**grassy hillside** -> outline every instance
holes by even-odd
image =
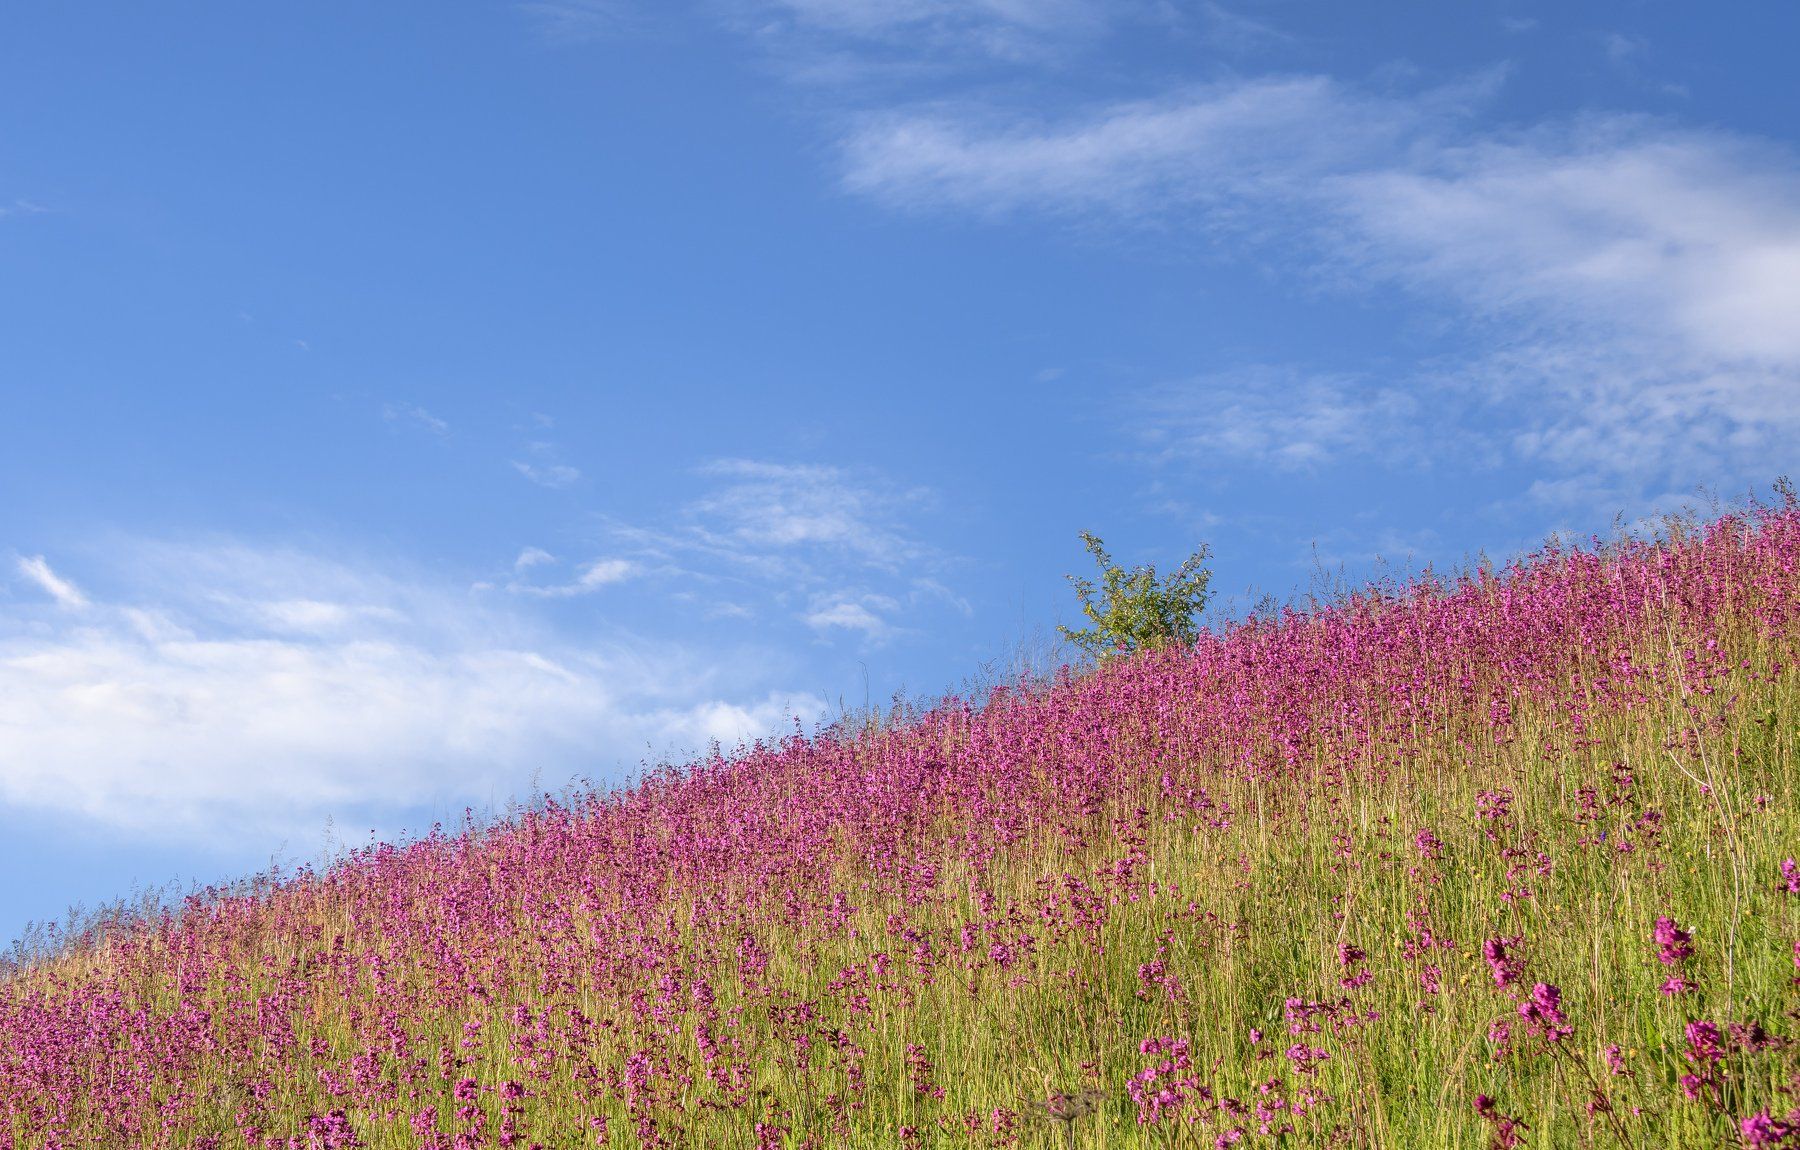
[[[1791,503],[1732,516],[1684,537],[1593,552],[1549,550],[1498,573],[1368,590],[1323,612],[1244,624],[1197,644],[869,730],[759,746],[471,833],[373,849],[255,896],[197,901],[183,914],[23,971],[0,988],[0,1145],[157,1147],[992,1146],[1724,1146],[1780,1144],[1800,1065],[1800,875],[1783,861],[1800,853],[1800,509]]]

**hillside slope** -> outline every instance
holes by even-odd
[[[975,705],[948,704],[880,730],[796,738],[658,774],[627,791],[544,807],[497,828],[370,850],[256,896],[195,901],[184,913],[30,969],[0,987],[0,1145],[147,1147],[785,1146],[1684,1146],[1780,1144],[1792,1108],[1800,953],[1800,759],[1800,507],[1746,511],[1663,543],[1539,553],[1499,573],[1370,590],[1317,614],[1245,623],[1186,650],[1145,656]]]

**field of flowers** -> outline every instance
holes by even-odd
[[[1500,571],[1371,588],[1317,611],[1239,624],[1184,648],[1117,660],[1094,672],[659,771],[628,790],[545,804],[496,826],[371,849],[248,895],[193,900],[185,910],[13,972],[0,986],[0,1147],[1347,1147],[1800,1146],[1800,697],[1800,508],[1790,498],[1654,542],[1544,551]]]

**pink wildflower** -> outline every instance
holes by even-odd
[[[1664,966],[1677,966],[1692,956],[1691,934],[1678,926],[1675,921],[1665,915],[1657,919],[1653,934],[1653,940],[1658,946],[1658,959]]]
[[[1740,1131],[1745,1145],[1749,1147],[1771,1147],[1783,1145],[1794,1131],[1794,1127],[1786,1122],[1774,1119],[1766,1109],[1743,1119],[1740,1123]]]
[[[1517,945],[1519,938],[1494,937],[1483,942],[1482,953],[1490,968],[1498,988],[1506,988],[1515,984],[1523,972],[1523,962],[1508,953],[1508,947]]]
[[[1532,1033],[1541,1035],[1548,1041],[1554,1043],[1574,1033],[1561,1009],[1561,993],[1559,988],[1552,984],[1536,983],[1528,999],[1519,1006],[1519,1013],[1530,1025]]]
[[[1705,1021],[1691,1021],[1684,1030],[1689,1043],[1689,1059],[1697,1064],[1708,1064],[1720,1061],[1727,1052],[1724,1036],[1715,1024]]]
[[[1614,1076],[1627,1076],[1629,1072],[1620,1046],[1616,1044],[1610,1044],[1602,1050],[1602,1057],[1606,1064],[1610,1073]]]
[[[1500,1150],[1513,1150],[1524,1142],[1520,1131],[1530,1129],[1524,1120],[1502,1114],[1493,1099],[1486,1095],[1477,1095],[1474,1105],[1477,1112],[1493,1129],[1493,1146]]]

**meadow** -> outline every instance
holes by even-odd
[[[252,890],[215,892],[20,965],[0,981],[0,1146],[225,1148],[714,1147],[1679,1147],[1800,1145],[1800,674],[1800,506],[1790,497],[1644,540],[1546,548],[1501,568],[1392,582],[1205,632],[1195,642],[655,770],[628,788],[547,799],[503,821],[365,849]]]

